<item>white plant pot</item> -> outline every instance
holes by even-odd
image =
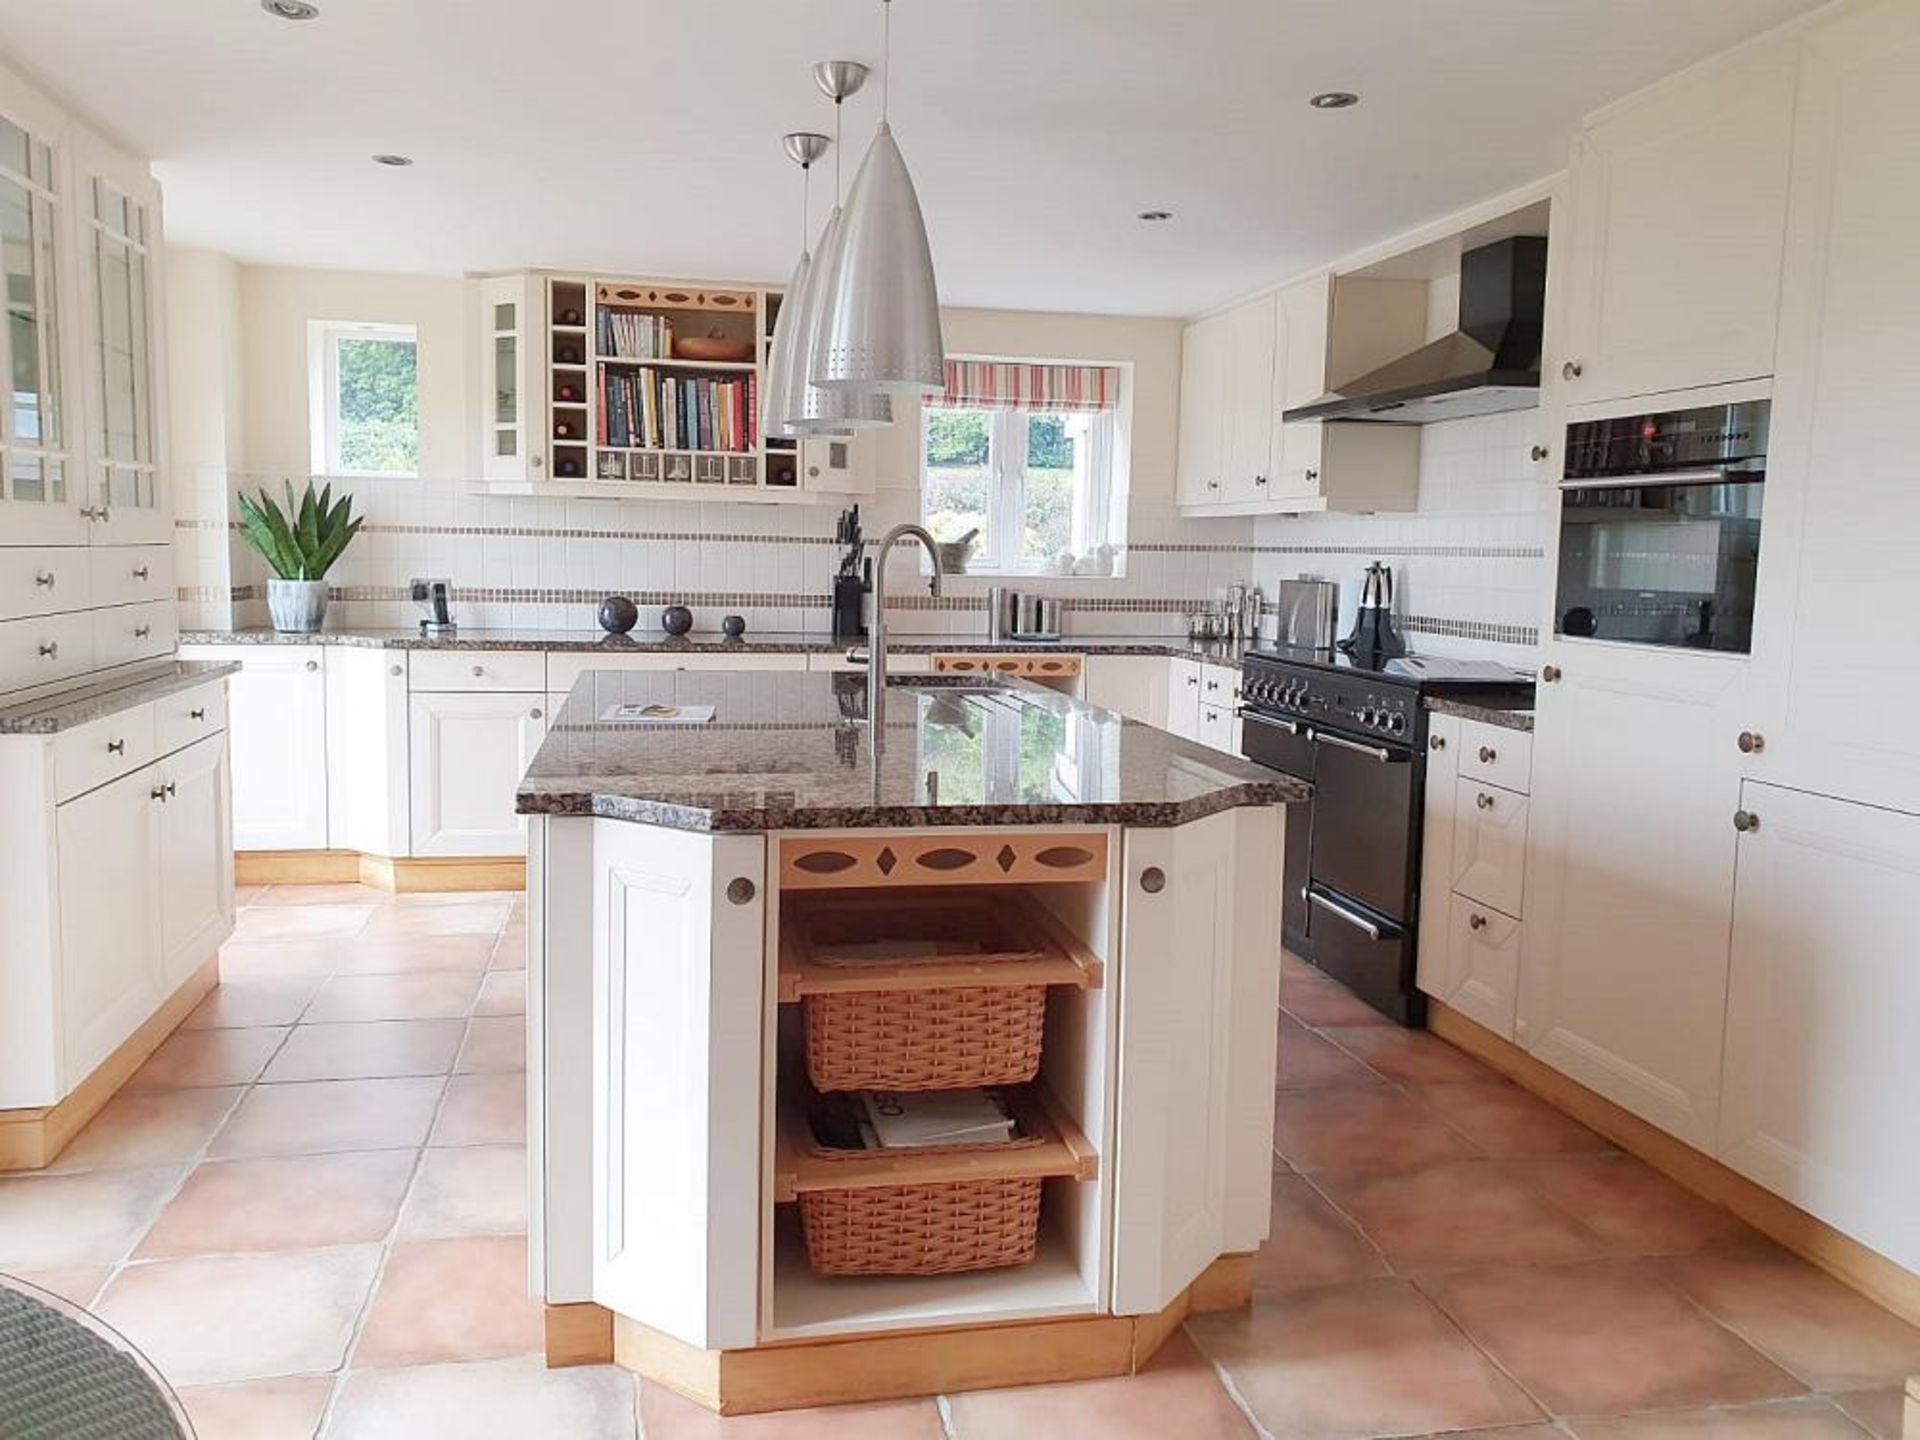
[[[326,580],[289,580],[270,578],[266,584],[269,613],[275,630],[281,633],[304,634],[318,632],[322,627],[328,602],[328,588]]]

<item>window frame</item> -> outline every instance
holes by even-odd
[[[419,326],[410,323],[310,320],[308,342],[311,458],[314,475],[329,478],[415,480],[421,476],[418,459],[411,470],[371,470],[348,467],[342,459],[339,399],[339,347],[342,341],[374,339],[413,345],[415,353],[415,397],[417,418],[419,401]],[[416,417],[416,439],[421,431]]]

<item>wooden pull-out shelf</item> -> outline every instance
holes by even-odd
[[[995,896],[995,905],[1013,904],[1036,937],[1037,958],[979,962],[960,954],[950,958],[919,958],[836,966],[809,958],[801,939],[797,915],[783,917],[779,948],[778,991],[780,1003],[795,1003],[807,995],[846,994],[1041,985],[1096,989],[1102,985],[1103,964],[1085,944],[1040,903],[1018,894]],[[870,898],[837,897],[835,906],[868,906],[892,913],[911,906],[916,896],[890,891]],[[934,904],[950,903],[937,893],[922,897]]]
[[[863,1152],[857,1159],[827,1159],[812,1153],[814,1141],[799,1105],[782,1105],[776,1135],[774,1197],[777,1203],[790,1203],[806,1192],[995,1179],[1065,1177],[1087,1182],[1098,1177],[1098,1159],[1090,1143],[1041,1087],[1006,1092],[1023,1133],[1041,1138],[1043,1143],[997,1152],[986,1146],[977,1154],[949,1149],[926,1155],[909,1150]]]
[[[1079,654],[1016,652],[1000,653],[961,652],[957,653],[936,653],[933,658],[933,672],[944,674],[995,673],[1034,678],[1076,678],[1082,671],[1083,657]]]
[[[936,831],[913,834],[788,836],[779,841],[779,879],[782,890],[1105,882],[1107,878],[1108,843],[1105,831],[1037,833],[972,832],[948,835]]]

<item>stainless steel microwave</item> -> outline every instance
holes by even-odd
[[[1556,634],[1618,642],[1743,653],[1751,650],[1752,620],[1761,535],[1770,401],[1758,400],[1577,422],[1568,427],[1563,476],[1555,618]]]

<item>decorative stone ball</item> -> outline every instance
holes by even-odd
[[[602,600],[598,613],[598,623],[609,634],[624,635],[631,631],[637,622],[639,614],[636,604],[628,597],[623,595],[611,595]]]
[[[661,624],[664,631],[671,636],[683,636],[691,631],[693,624],[693,613],[684,605],[673,605],[665,608],[661,616]]]
[[[721,623],[722,632],[728,639],[739,639],[744,635],[746,628],[746,623],[743,617],[737,614],[731,614],[724,617]]]

